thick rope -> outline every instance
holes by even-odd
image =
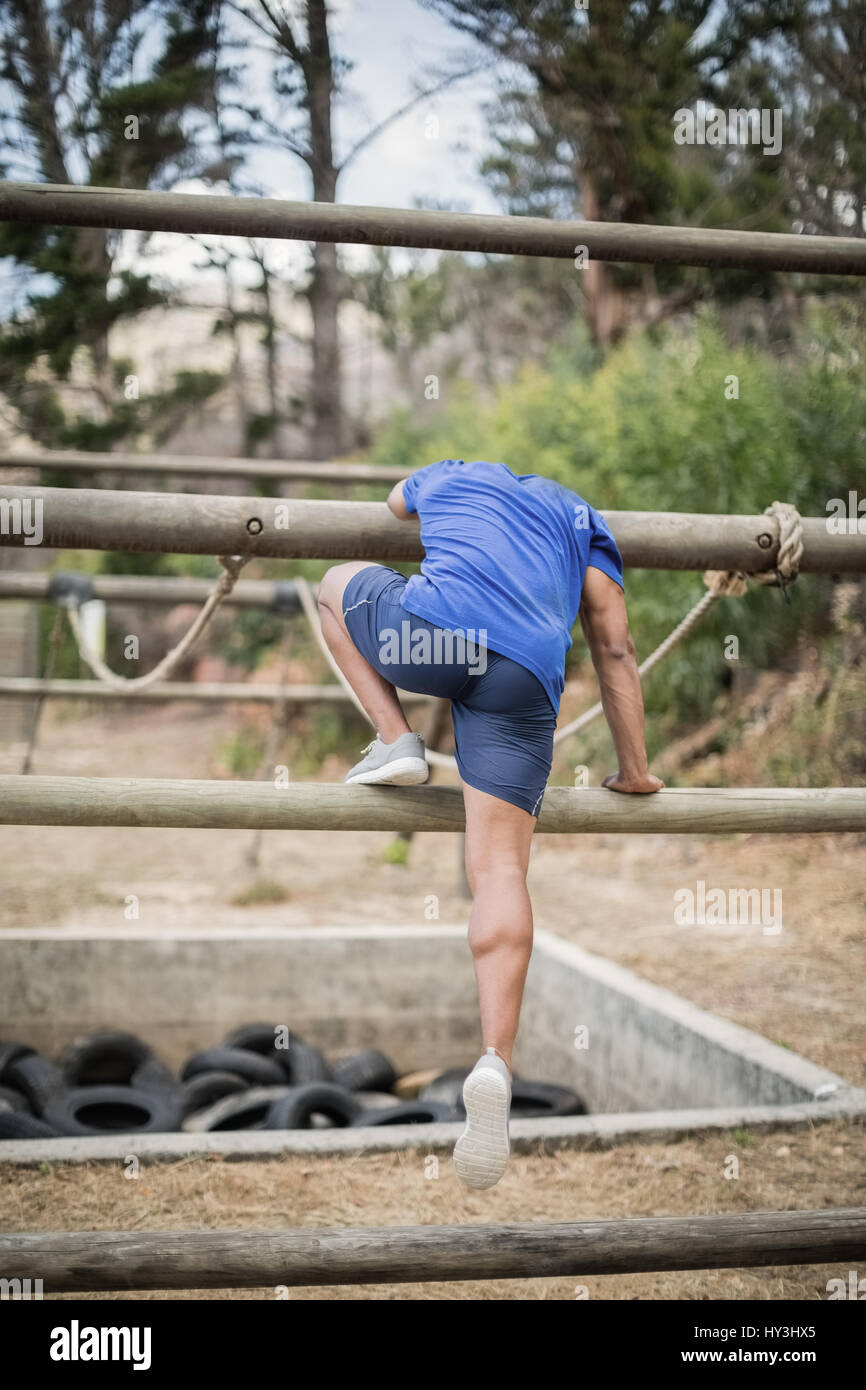
[[[316,604],[309,585],[305,578],[299,576],[296,580],[297,590],[303,611],[307,619],[315,640],[331,669],[355,706],[366,719],[371,722],[359,699],[338,665],[325,640]]]
[[[773,583],[768,574],[775,573],[778,583],[783,587],[797,578],[804,548],[801,517],[796,507],[792,504],[775,501],[765,509],[765,514],[775,516],[779,525],[779,547],[774,571],[760,572],[751,577],[762,583]]]
[[[99,655],[87,646],[77,605],[72,604],[67,609],[70,623],[81,658],[101,681],[115,690],[124,691],[144,689],[169,676],[206,630],[220,606],[233,589],[242,568],[250,557],[246,556],[220,556],[219,560],[224,569],[198,615],[186,633],[150,673],[137,677],[127,678],[119,676],[104,663]]]
[[[367,721],[372,724],[358,697],[334,658],[324,638],[317,608],[307,581],[300,576],[296,581],[301,605],[317,644],[324,655],[331,669],[355,706]],[[427,761],[432,765],[448,768],[456,768],[456,760],[449,755],[440,753],[430,748],[425,748]]]
[[[637,668],[641,679],[690,634],[721,597],[741,597],[746,593],[749,578],[764,584],[777,585],[783,589],[797,578],[803,552],[802,523],[797,507],[776,501],[766,508],[764,514],[774,516],[779,523],[779,548],[775,567],[770,570],[747,574],[739,571],[705,571],[703,579],[709,590],[661,644]],[[603,704],[598,702],[576,719],[555,733],[554,746],[583,728],[603,713]]]
[[[777,520],[779,531],[779,543],[775,567],[770,570],[746,574],[740,571],[705,571],[703,578],[709,589],[670,634],[638,667],[638,675],[643,678],[692,632],[721,597],[740,597],[745,594],[749,580],[785,588],[797,578],[803,551],[802,524],[798,509],[791,504],[774,501],[764,512]],[[305,580],[299,579],[297,583],[302,605],[314,635],[331,668],[359,711],[369,719],[354,691],[338,666],[325,642],[312,594]],[[603,713],[603,704],[598,702],[557,732],[553,741],[555,746],[583,729]],[[456,759],[428,748],[425,754],[430,765],[456,769]]]
[[[778,552],[775,566],[767,570],[746,574],[740,571],[705,571],[704,582],[711,586],[721,585],[724,592],[733,596],[740,596],[745,593],[749,579],[762,584],[780,587],[784,593],[787,586],[797,578],[803,553],[802,519],[796,507],[791,504],[774,501],[763,513],[776,519],[779,530]]]
[[[638,673],[641,678],[658,664],[669,652],[690,634],[717,600],[724,595],[724,591],[711,588],[661,644],[638,666]],[[598,702],[573,721],[557,731],[554,736],[554,746],[581,730],[603,713],[603,704]]]

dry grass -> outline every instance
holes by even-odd
[[[239,1163],[197,1159],[145,1169],[138,1180],[126,1180],[120,1165],[3,1171],[3,1229],[51,1230],[451,1224],[537,1220],[553,1221],[864,1205],[864,1128],[831,1124],[810,1131],[757,1135],[741,1134],[687,1139],[673,1144],[628,1144],[608,1151],[555,1153],[541,1157],[515,1157],[503,1182],[489,1193],[466,1192],[443,1160],[436,1180],[425,1177],[425,1155],[398,1154],[344,1159],[287,1156],[281,1161]],[[295,1299],[574,1299],[577,1283],[586,1281],[590,1298],[654,1300],[824,1298],[830,1277],[847,1277],[847,1268],[821,1266],[594,1277],[590,1280],[558,1279],[290,1290]],[[217,1291],[148,1295],[152,1297],[270,1298],[273,1290]],[[729,1178],[732,1154],[739,1164],[739,1178]]]

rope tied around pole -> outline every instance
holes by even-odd
[[[764,584],[780,586],[787,602],[786,586],[797,578],[803,551],[802,524],[798,509],[791,504],[774,501],[763,513],[775,517],[779,526],[779,545],[775,568],[768,571],[749,574],[739,571],[705,571],[703,578],[709,592],[704,595],[669,635],[637,668],[641,679],[694,630],[719,598],[726,597],[741,597],[746,593],[749,578]],[[580,731],[603,713],[603,705],[599,702],[557,732],[554,737],[554,746]]]
[[[137,677],[129,678],[120,676],[109,668],[97,653],[88,647],[79,615],[80,599],[71,594],[64,602],[80,656],[99,680],[116,690],[125,691],[146,688],[171,675],[181,661],[207,629],[225,598],[232,592],[241,570],[251,557],[237,555],[218,557],[223,570],[201,610],[185,634],[150,673]]]
[[[797,579],[804,549],[802,519],[798,510],[793,504],[775,501],[764,510],[764,514],[774,517],[778,525],[778,551],[775,564],[771,569],[747,573],[740,571],[707,571],[702,576],[714,597],[731,596],[741,597],[746,592],[749,579],[767,586],[779,587],[786,602],[790,602],[786,588]]]

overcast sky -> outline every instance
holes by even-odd
[[[417,199],[462,211],[493,212],[499,209],[477,169],[487,146],[482,105],[493,97],[492,69],[488,68],[432,97],[392,124],[353,160],[338,186],[338,202],[410,208]],[[338,162],[367,131],[408,102],[418,90],[433,86],[438,71],[488,62],[488,54],[414,0],[333,0],[330,26],[333,53],[353,63],[334,113],[335,152]],[[300,160],[268,149],[250,156],[248,175],[275,197],[304,200],[311,196],[309,172]],[[149,268],[179,282],[194,275],[195,250],[183,238],[162,235],[152,238]],[[268,90],[269,58],[251,47],[246,54],[248,99]],[[304,249],[288,241],[279,252],[279,264],[290,270],[306,263]],[[365,260],[365,248],[344,247],[342,253],[348,264]],[[180,190],[205,191],[200,185],[182,184]]]
[[[388,129],[349,167],[339,189],[339,201],[410,207],[415,198],[432,199],[472,211],[493,211],[497,208],[477,170],[486,141],[481,107],[493,95],[492,78],[489,69],[428,100]],[[337,51],[355,64],[346,81],[346,99],[337,110],[338,141],[343,150],[367,130],[409,100],[417,88],[431,86],[435,72],[465,55],[470,62],[487,62],[488,55],[414,0],[338,0],[334,17]],[[425,123],[432,114],[439,120],[439,138],[431,140],[425,133]]]

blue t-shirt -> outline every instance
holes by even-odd
[[[474,630],[478,643],[511,658],[537,676],[557,712],[564,684],[565,655],[572,644],[571,631],[577,617],[586,568],[597,567],[623,587],[622,560],[612,533],[598,511],[565,486],[536,474],[514,475],[505,464],[447,459],[420,469],[402,484],[406,510],[418,514],[425,555],[420,574],[410,577],[400,602],[407,611],[451,631]]]

